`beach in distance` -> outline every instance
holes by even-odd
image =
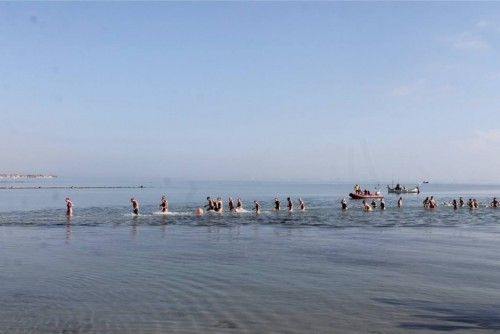
[[[363,212],[360,201],[349,200],[349,210],[341,211],[340,200],[353,190],[350,184],[266,182],[180,182],[160,180],[123,180],[110,183],[117,186],[144,185],[138,189],[25,189],[0,191],[0,257],[2,284],[0,288],[0,332],[152,333],[161,332],[200,333],[348,333],[449,332],[460,333],[500,331],[500,211],[485,206],[500,190],[500,186],[436,184],[421,185],[421,193],[402,195],[406,206],[397,209],[399,195],[387,194],[384,184],[379,185],[388,207],[383,211]],[[249,211],[254,198],[262,203],[263,213],[208,213],[201,217],[195,217],[194,209],[206,203],[206,196],[241,197]],[[432,195],[442,204],[460,196],[477,198],[484,205],[474,211],[464,208],[457,210],[440,204],[434,211],[422,208],[422,199]],[[60,179],[29,181],[23,184],[96,186],[109,185],[107,180]],[[284,203],[287,196],[305,199],[306,211],[273,212],[273,199],[278,196]],[[159,214],[158,204],[162,195],[168,196],[171,214]],[[66,218],[64,198],[68,195],[74,200],[74,217]],[[131,214],[130,197],[141,200],[141,214],[137,217]],[[378,185],[372,184],[365,187],[372,189]]]

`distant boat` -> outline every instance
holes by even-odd
[[[387,184],[388,193],[403,194],[410,193],[414,193],[419,194],[420,192],[419,187],[417,186],[413,188],[399,187],[400,188],[394,187],[392,188],[388,185]]]
[[[383,199],[384,196],[379,192],[377,192],[372,194],[366,195],[362,193],[359,194],[351,193],[348,195],[353,199]]]
[[[423,181],[422,183],[424,184],[428,184],[430,182],[428,181]]]

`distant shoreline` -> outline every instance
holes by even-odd
[[[0,179],[48,179],[57,178],[57,176],[55,175],[34,174],[22,174],[14,173],[12,174],[0,174]]]
[[[142,186],[0,186],[0,190],[7,190],[38,189],[138,189],[136,188],[142,189],[146,187]]]

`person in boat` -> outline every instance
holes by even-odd
[[[403,207],[403,199],[401,196],[398,200],[397,204],[399,208]]]
[[[228,206],[230,211],[233,212],[235,209],[234,203],[232,198],[230,197],[229,196],[228,202]]]
[[[168,201],[166,196],[162,196],[161,201],[159,206],[161,211],[161,212],[165,213],[168,212],[168,208],[169,206]]]
[[[68,216],[72,216],[73,214],[73,203],[71,199],[72,198],[66,197],[66,199],[65,200],[67,209],[66,214]]]
[[[423,202],[423,207],[425,208],[429,208],[429,201],[430,201],[429,197],[426,197]]]
[[[492,208],[498,208],[499,204],[499,203],[496,198],[495,196],[493,199],[493,200],[490,205]]]
[[[385,210],[385,203],[384,199],[381,199],[380,204],[380,208],[381,210]]]
[[[376,201],[374,200],[372,200],[371,205],[374,210],[377,206]]]
[[[239,211],[243,210],[243,206],[242,201],[240,198],[237,199],[236,210]]]
[[[399,191],[400,190],[401,190],[400,184],[398,183],[395,188],[395,190]]]
[[[348,205],[346,200],[344,197],[341,201],[341,206],[342,210],[346,210],[348,209]]]
[[[464,207],[465,204],[463,199],[461,196],[459,199],[459,206],[460,208]]]
[[[259,214],[261,209],[261,207],[259,203],[255,200],[254,201],[254,209],[257,214]]]
[[[274,201],[275,206],[274,209],[276,211],[280,211],[280,202],[278,198],[276,197]]]
[[[429,205],[428,205],[430,209],[433,209],[437,207],[437,204],[433,196],[431,196],[429,201]]]
[[[133,198],[131,198],[132,207],[133,211],[132,209],[133,214],[138,215],[139,215],[139,203],[137,199]]]
[[[299,198],[299,206],[301,211],[305,211],[305,204],[302,198]]]
[[[362,202],[363,206],[363,210],[366,211],[372,211],[372,207],[364,200]]]
[[[361,192],[361,188],[357,183],[354,188],[355,195],[356,194],[360,194]]]
[[[288,197],[287,200],[288,204],[287,202],[287,207],[289,212],[293,211],[293,203],[290,197]]]
[[[455,210],[459,209],[458,208],[458,203],[456,199],[453,199],[452,203],[454,211]]]

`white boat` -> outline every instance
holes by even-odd
[[[392,188],[388,185],[387,184],[388,193],[403,194],[410,193],[414,193],[419,194],[420,192],[420,190],[418,186],[412,187],[414,188],[400,187],[397,186]]]

